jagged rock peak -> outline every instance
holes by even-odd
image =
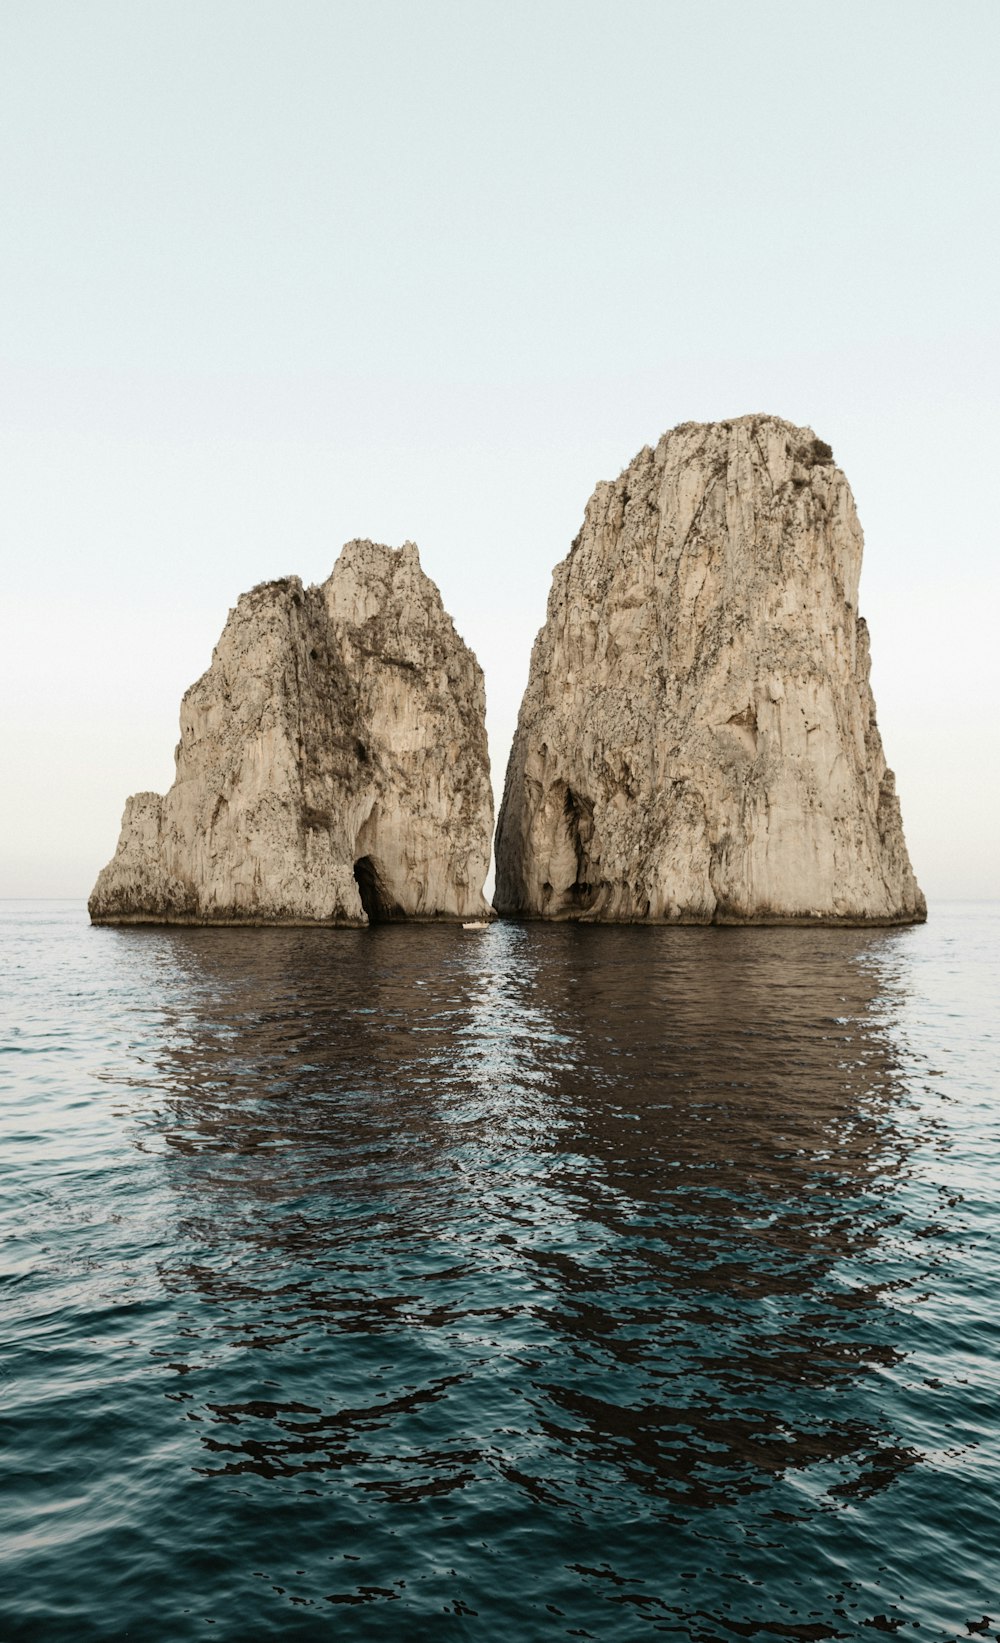
[[[910,923],[925,918],[926,906],[909,864],[892,773],[886,766],[869,683],[869,636],[856,607],[863,539],[849,485],[827,445],[809,430],[764,414],[710,424],[683,423],[640,452],[615,482],[598,484],[568,557],[555,568],[545,624],[536,640],[508,769],[496,840],[498,912],[519,916],[617,921]]]
[[[398,550],[366,541],[348,542],[325,584],[306,588],[296,576],[262,583],[240,598],[227,621],[208,670],[183,696],[175,782],[166,796],[143,792],[127,801],[117,853],[99,876],[88,906],[94,922],[354,924],[385,919],[471,919],[489,913],[481,891],[489,865],[492,812],[482,671],[457,633],[411,542]]]

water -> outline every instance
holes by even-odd
[[[1000,1371],[997,984],[1000,906],[936,907],[926,928],[893,932],[421,927],[354,931],[91,930],[76,903],[5,903],[2,913],[4,1264],[0,1635],[6,1640],[505,1639],[862,1639],[884,1630],[936,1641],[1000,1623]]]

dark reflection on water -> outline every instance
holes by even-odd
[[[394,1432],[391,1475],[359,1479],[361,1487],[392,1502],[464,1490],[486,1467],[529,1498],[580,1521],[624,1487],[670,1522],[765,1487],[785,1470],[838,1462],[835,1493],[883,1488],[913,1457],[870,1408],[831,1424],[815,1395],[895,1358],[877,1284],[830,1280],[838,1261],[861,1258],[894,1218],[890,1199],[878,1191],[905,1162],[890,1116],[895,1070],[890,1046],[869,1018],[880,975],[856,962],[872,941],[855,933],[589,931],[500,929],[461,944],[442,931],[378,932],[332,972],[311,936],[271,932],[256,947],[248,976],[245,939],[175,937],[176,960],[213,1005],[196,1032],[177,1021],[178,1044],[161,1070],[170,1098],[169,1142],[218,1163],[189,1177],[201,1235],[221,1244],[242,1220],[243,1269],[164,1268],[172,1287],[196,1286],[240,1333],[249,1307],[258,1346],[286,1348],[318,1326],[353,1337],[391,1332],[405,1342],[409,1389],[344,1406],[263,1400],[212,1405],[204,1442],[212,1469],[270,1476],[364,1468],[375,1432]],[[486,1384],[503,1430],[450,1430],[477,1378]],[[423,1442],[429,1406],[442,1404],[434,1443]],[[499,1374],[513,1381],[503,1396],[488,1384]]]
[[[918,1062],[899,1027],[910,1003],[909,932],[594,929],[498,926],[476,935],[451,930],[99,932],[102,960],[144,1004],[144,1027],[104,1074],[131,1158],[123,1233],[146,1288],[129,1326],[148,1366],[127,1390],[146,1435],[132,1550],[108,1560],[105,1611],[149,1637],[225,1636],[494,1637],[853,1637],[921,1622],[924,1637],[957,1635],[954,1606],[988,1601],[974,1559],[961,1579],[939,1573],[948,1521],[930,1459],[947,1449],[922,1361],[942,1348],[942,1322],[919,1296],[947,1283],[956,1196],[917,1165],[948,1143],[937,1102],[914,1100]]]

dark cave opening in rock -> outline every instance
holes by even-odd
[[[589,909],[593,899],[593,891],[589,871],[589,847],[593,834],[593,802],[577,795],[567,786],[564,798],[563,815],[570,843],[576,856],[577,867],[575,881],[564,893],[567,907],[583,910]]]
[[[353,870],[363,908],[371,925],[402,920],[405,915],[387,889],[375,861],[369,855],[356,860]]]

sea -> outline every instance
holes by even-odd
[[[0,1638],[6,1643],[310,1640],[685,1640],[914,1638],[926,1642],[1000,1634],[1000,904],[932,904],[927,926],[897,930],[385,925],[367,930],[90,928],[81,902],[0,904],[2,1267]]]

